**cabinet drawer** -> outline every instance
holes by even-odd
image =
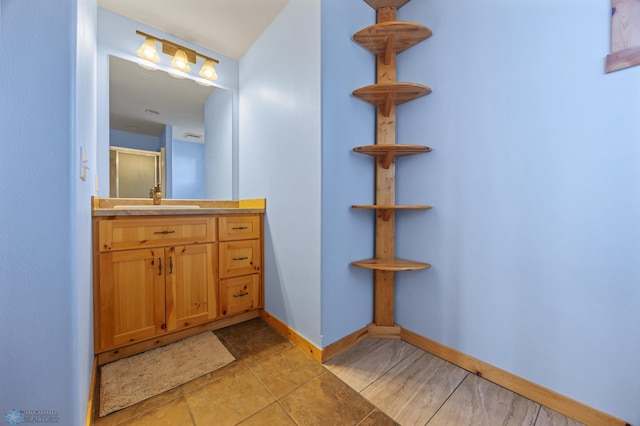
[[[222,316],[230,315],[254,309],[259,307],[259,274],[254,274],[241,277],[221,280],[219,289],[220,295],[220,311]]]
[[[219,248],[219,270],[220,278],[224,278],[250,274],[259,272],[261,268],[261,253],[260,240],[240,240],[242,241],[221,242]]]
[[[215,218],[207,216],[194,216],[192,217],[148,218],[101,220],[99,224],[99,251],[109,251],[180,244],[189,244],[215,241]]]
[[[219,218],[219,240],[221,241],[255,239],[260,237],[260,215],[243,215],[241,216],[224,216]]]

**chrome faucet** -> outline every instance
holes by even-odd
[[[159,182],[155,187],[150,188],[150,193],[149,191],[150,198],[153,198],[153,204],[156,205],[160,205],[161,203],[162,196],[161,185]]]

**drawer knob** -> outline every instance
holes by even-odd
[[[164,231],[157,231],[153,233],[156,234],[160,234],[167,235],[165,234],[175,233],[175,230],[168,231],[166,230]]]
[[[239,230],[248,229],[248,226],[242,226],[238,227],[232,227],[233,230]]]
[[[233,258],[234,261],[241,260],[245,260],[249,258],[245,256],[246,257],[243,257]]]
[[[241,297],[249,294],[248,292],[244,291],[245,292],[241,292],[233,295],[233,297]]]

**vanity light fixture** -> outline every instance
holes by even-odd
[[[189,72],[191,68],[189,64],[189,61],[185,52],[181,49],[177,49],[172,61],[171,62],[171,66],[183,72]]]
[[[214,63],[220,63],[216,59],[203,55],[193,50],[167,40],[158,38],[140,31],[136,31],[136,34],[143,36],[145,40],[137,53],[141,58],[155,63],[159,60],[159,56],[157,52],[155,42],[159,42],[162,46],[162,52],[173,57],[171,62],[171,66],[182,73],[188,73],[191,68],[190,63],[196,64],[197,57],[201,57],[204,61],[199,74],[204,79],[212,81],[218,77],[214,67]]]
[[[151,62],[155,63],[159,61],[159,57],[155,43],[154,38],[150,37],[146,37],[146,38],[141,47],[137,51],[138,56],[142,58]]]
[[[205,60],[199,73],[200,76],[205,79],[213,81],[214,80],[218,77],[214,67],[214,63],[212,59],[205,59]]]

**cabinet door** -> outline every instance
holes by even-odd
[[[204,322],[217,317],[217,297],[214,278],[215,244],[194,245],[178,246],[167,248],[166,293],[167,329],[171,330]]]
[[[220,296],[221,316],[231,315],[253,309],[259,307],[258,293],[259,285],[259,274],[254,274],[235,278],[221,280],[220,285]]]
[[[260,240],[245,240],[241,241],[220,242],[220,259],[219,263],[220,271],[220,278],[224,278],[251,274],[259,272],[261,268],[261,249]]]
[[[149,338],[161,332],[164,327],[165,311],[165,300],[164,273],[165,261],[164,249],[142,249],[100,254],[100,288],[99,292],[100,308],[100,342],[102,350],[116,346]]]

